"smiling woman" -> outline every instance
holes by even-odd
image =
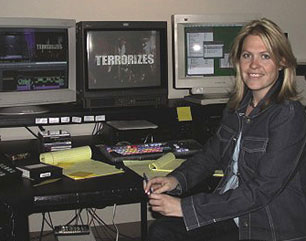
[[[248,88],[252,90],[253,96],[250,107],[254,108],[259,102],[267,93],[276,81],[279,75],[278,70],[281,63],[276,63],[267,49],[261,38],[257,35],[250,35],[244,40],[240,62],[240,69],[243,81]],[[247,116],[251,110],[252,109],[247,109]]]
[[[236,71],[236,85],[234,93],[224,112],[220,126],[215,135],[208,140],[202,150],[190,158],[166,177],[156,177],[151,179],[144,188],[147,194],[152,186],[154,192],[149,194],[149,203],[153,211],[160,212],[164,216],[157,220],[149,227],[149,241],[176,241],[191,240],[195,241],[280,240],[305,240],[306,232],[304,227],[306,220],[306,196],[303,190],[305,184],[300,178],[306,175],[305,165],[306,161],[301,155],[306,143],[306,118],[304,108],[300,102],[296,101],[297,95],[295,87],[295,69],[296,63],[288,41],[283,33],[276,24],[267,19],[253,20],[243,27],[235,40],[231,53],[231,59]],[[178,196],[185,193],[200,182],[213,174],[214,170],[222,170],[224,175],[217,188],[212,194],[203,192],[193,195]]]
[[[229,106],[234,109],[238,106],[244,96],[245,88],[249,88],[256,91],[253,92],[253,100],[254,106],[258,104],[278,78],[279,74],[283,75],[283,84],[279,92],[271,97],[278,102],[282,102],[286,98],[297,100],[297,92],[294,86],[295,84],[295,79],[296,59],[292,51],[291,46],[287,38],[281,29],[273,22],[265,18],[260,20],[254,20],[244,27],[237,37],[232,49],[230,58],[236,70],[236,81],[234,94],[229,102]],[[266,104],[271,100],[269,99],[265,100]]]

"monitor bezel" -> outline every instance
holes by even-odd
[[[104,99],[124,96],[127,98],[131,98],[139,96],[156,96],[160,95],[167,98],[168,92],[168,74],[167,31],[167,21],[82,21],[77,23],[77,67],[78,71],[77,78],[77,86],[78,100],[83,103],[83,108],[93,108],[88,103],[97,99]],[[88,80],[87,65],[86,37],[86,33],[91,30],[100,31],[110,31],[108,30],[117,31],[128,31],[141,30],[145,31],[152,30],[156,30],[160,32],[160,59],[161,73],[160,86],[153,87],[151,86],[145,87],[106,89],[89,89],[87,84]],[[104,107],[117,107],[117,104],[112,104]],[[137,106],[137,103],[131,103],[131,106]]]
[[[176,15],[172,15],[173,53],[173,70],[174,80],[173,84],[175,89],[190,89],[192,93],[198,91],[202,94],[203,92],[208,93],[225,93],[230,92],[233,87],[234,81],[234,76],[215,76],[211,75],[195,76],[186,76],[186,66],[185,61],[186,57],[185,40],[185,27],[194,25],[209,26],[224,24],[225,25],[244,25],[251,20],[255,19],[257,15],[255,13],[253,16],[237,15],[228,15],[224,14],[212,15],[207,15],[180,14]]]

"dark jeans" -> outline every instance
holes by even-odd
[[[196,241],[239,241],[239,234],[238,229],[236,225],[233,220],[229,220],[215,223],[201,227],[188,231],[186,229],[182,218],[168,217],[161,217],[157,219],[150,225],[148,233],[148,241]]]

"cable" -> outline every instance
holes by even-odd
[[[43,237],[45,237],[51,234],[53,234],[54,230],[54,227],[52,223],[52,219],[49,211],[48,214],[49,221],[46,219],[45,214],[46,213],[42,213],[43,218],[42,219],[42,225],[41,230],[39,235],[35,237],[32,237],[31,240],[34,240],[39,239],[41,241]],[[43,233],[44,231],[44,225],[45,221],[52,230],[49,232]]]
[[[116,232],[111,228],[97,215],[95,210],[93,209],[88,209],[88,211],[92,218],[91,224],[94,224],[95,229],[97,232],[98,234],[97,226],[95,225],[95,221],[97,221],[99,225],[103,224],[104,229],[101,230],[104,232],[104,233],[106,237],[111,238],[112,238],[112,235],[108,232],[107,232],[108,230],[114,232]]]
[[[113,239],[114,237],[110,232],[114,233],[116,234],[115,241],[119,241],[119,237],[123,237],[130,240],[134,240],[134,238],[120,233],[118,228],[116,224],[115,225],[116,204],[114,204],[113,208],[112,225],[114,228],[111,227],[107,224],[100,218],[96,212],[96,209],[92,208],[88,208],[86,209],[87,221],[87,225],[92,226],[93,226],[96,232],[96,234],[101,241],[104,240],[104,236],[108,239]],[[49,235],[54,233],[54,228],[51,215],[48,211],[48,213],[44,213],[42,213],[43,219],[42,217],[42,222],[40,234],[36,237],[32,237],[31,240],[34,240],[39,239],[39,241],[42,241],[42,238]],[[76,211],[75,209],[75,214],[71,220],[66,223],[67,226],[73,222],[76,224],[79,222],[84,223],[81,216],[81,213],[83,209],[77,209]],[[44,229],[45,223],[52,229],[52,231],[44,233]],[[103,231],[104,235],[103,239],[99,232],[99,231]],[[96,224],[96,223],[97,221],[97,224],[103,226],[99,230]],[[49,215],[47,219],[46,214]]]
[[[116,209],[116,202],[113,206],[113,210],[112,223],[116,230],[116,241],[120,240],[119,239],[119,231],[117,226],[114,221],[115,217]]]
[[[48,218],[47,220],[46,215],[46,213],[42,213],[42,223],[41,230],[39,235],[35,237],[32,237],[31,240],[35,240],[38,239],[41,241],[43,237],[47,236],[54,233],[54,227],[51,216],[50,212],[47,212]],[[75,221],[77,225],[78,222],[78,219],[80,219],[80,221],[83,225],[83,221],[80,215],[82,211],[82,209],[77,209],[79,210],[75,210],[75,214],[71,220],[66,223],[66,225],[68,225]],[[45,222],[51,229],[51,231],[49,232],[43,233],[44,231],[44,226]]]
[[[111,232],[116,233],[116,230],[115,230],[108,225],[97,215],[95,210],[91,209],[89,209],[89,213],[91,214],[94,219],[98,221],[98,223],[104,225],[104,227],[111,231]],[[134,238],[130,236],[120,233],[119,235],[122,237],[123,237],[130,240],[134,240]]]
[[[54,228],[50,214],[50,212],[46,213],[48,214],[49,222],[44,216],[45,221],[51,229],[53,232]]]
[[[46,131],[45,130],[45,128],[43,126],[39,125],[38,126],[39,130],[42,132]]]
[[[39,241],[43,240],[42,239],[44,227],[45,217],[45,213],[42,213],[43,218],[42,221],[41,231],[40,232]]]
[[[96,122],[92,132],[92,135],[100,135],[103,129],[103,123],[102,122],[98,122],[97,124]]]
[[[152,144],[154,141],[154,136],[152,134],[148,134],[145,138],[144,142],[145,144],[149,142],[149,140]]]
[[[80,214],[81,213],[80,210],[76,210],[74,211],[75,213],[76,218],[75,221],[75,225],[78,225],[79,224]]]
[[[75,210],[76,215],[77,219],[76,217],[76,223],[74,224],[78,225],[80,220],[81,225],[84,225],[83,219],[82,218],[81,213],[83,209],[77,209],[79,210]]]
[[[69,225],[70,224],[74,221],[78,222],[76,221],[78,217],[78,216],[82,211],[84,209],[78,209],[79,211],[79,213],[76,213],[77,210],[75,210],[75,214],[70,221],[69,221],[64,225]]]
[[[95,218],[91,216],[91,219],[90,226],[94,226],[93,227],[95,231],[95,237],[102,241],[105,240],[104,237],[107,237],[107,239],[112,239],[112,235],[106,231],[108,231],[108,230],[104,228],[100,228],[98,231],[98,227],[97,227]],[[99,230],[102,230],[104,234],[104,235],[103,239],[100,234]],[[98,223],[99,225],[99,222]]]
[[[25,127],[35,138],[39,139],[38,135],[35,134],[29,127],[25,126]]]

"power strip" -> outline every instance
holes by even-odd
[[[62,235],[88,235],[90,232],[89,226],[87,225],[58,225],[60,226],[55,226],[54,230],[54,234],[57,236]]]
[[[75,231],[71,234],[66,233],[68,232],[64,232],[65,234],[56,235],[56,240],[59,241],[96,241],[96,240],[90,227],[88,227],[89,228],[88,232],[89,232],[88,234],[84,233],[82,229],[86,229],[88,228],[87,227],[79,228],[81,227],[74,228],[76,227],[70,227],[71,230],[71,228]],[[67,225],[64,225],[64,231],[67,227]],[[81,230],[83,232],[78,232]],[[62,229],[62,228],[63,227],[59,228]],[[86,226],[88,225],[83,225]],[[74,226],[73,224],[72,226]]]

